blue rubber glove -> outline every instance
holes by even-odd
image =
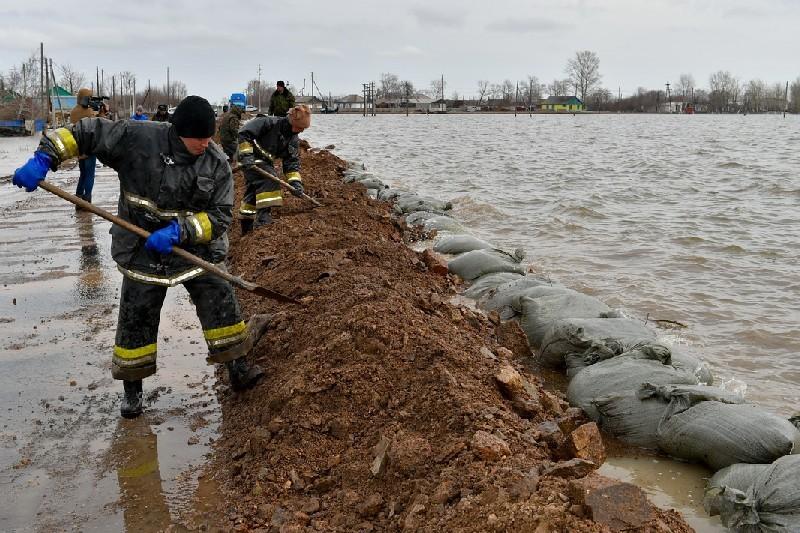
[[[173,219],[168,226],[155,231],[149,236],[145,242],[145,247],[147,250],[159,253],[163,255],[172,253],[172,246],[180,243],[180,226],[177,220]]]
[[[12,183],[19,187],[24,187],[27,192],[32,192],[38,187],[38,183],[44,179],[51,165],[51,157],[43,151],[36,151],[26,164],[16,170],[12,179]]]
[[[293,190],[289,192],[296,197],[302,197],[302,196],[304,192],[304,188],[302,184],[302,182],[296,180],[289,183],[293,186]]]

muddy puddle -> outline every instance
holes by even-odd
[[[142,418],[128,422],[118,416],[121,385],[110,378],[110,356],[113,345],[121,277],[110,257],[110,223],[86,213],[41,190],[29,195],[3,182],[0,204],[0,406],[0,483],[4,497],[0,501],[0,531],[157,531],[198,517],[196,494],[214,491],[197,490],[201,468],[216,436],[220,414],[216,398],[214,368],[205,364],[205,342],[187,292],[181,286],[170,290],[162,311],[158,375],[145,381],[146,411]],[[113,170],[98,167],[93,201],[98,205],[115,213],[119,186]],[[34,139],[0,139],[0,174],[8,174],[36,145]],[[74,190],[78,172],[76,168],[47,178],[69,191]]]

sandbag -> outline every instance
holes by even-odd
[[[658,449],[658,428],[661,420],[669,416],[672,412],[684,410],[689,406],[700,401],[714,400],[729,403],[743,403],[743,397],[718,388],[701,385],[657,385],[648,382],[641,385],[635,393],[601,398],[592,402],[598,414],[598,422],[606,432],[629,444],[652,449]],[[678,370],[688,375],[692,373]]]
[[[504,252],[500,250],[495,249],[493,250],[475,250],[462,254],[448,263],[448,267],[449,271],[466,280],[472,280],[490,273],[501,272],[512,272],[520,274],[525,274],[525,267],[519,263],[524,257],[524,252],[513,255]]]
[[[583,409],[592,420],[600,421],[600,414],[595,405],[595,401],[614,396],[634,396],[643,384],[648,383],[656,385],[678,384],[697,385],[695,376],[654,360],[629,357],[615,357],[585,368],[570,381],[567,392],[567,397],[571,405]]]
[[[352,170],[348,170],[344,172],[343,179],[343,183],[349,183],[361,181],[367,179],[377,179],[374,174],[363,171],[363,170],[354,169]]]
[[[675,367],[695,374],[701,384],[712,385],[714,381],[713,374],[707,364],[698,358],[681,350],[677,350],[672,348],[671,365]]]
[[[434,230],[439,231],[445,231],[453,233],[461,233],[467,230],[456,220],[448,216],[442,215],[438,215],[438,216],[427,218],[423,224],[425,231],[430,231]]]
[[[407,215],[405,219],[407,225],[423,225],[426,220],[436,217],[441,215],[436,213],[425,211],[418,211]]]
[[[453,207],[450,202],[443,202],[434,198],[421,196],[414,193],[408,193],[397,196],[394,206],[395,211],[404,214],[420,211],[425,211],[434,212],[438,214],[442,214]]]
[[[620,357],[624,356],[641,359],[647,359],[657,361],[665,365],[671,365],[672,355],[670,348],[662,344],[656,342],[646,343],[638,346],[621,354],[617,354],[609,351],[605,351],[593,352],[586,355],[579,353],[568,354],[564,356],[567,377],[571,380],[576,374],[585,368],[601,361],[609,359],[613,357]],[[685,368],[679,367],[675,367],[679,370],[685,370]],[[690,370],[686,373],[692,373]]]
[[[356,181],[368,189],[374,189],[378,190],[386,188],[384,184],[380,179],[373,177],[369,177],[364,179],[358,180]]]
[[[734,464],[718,471],[709,481],[706,488],[703,502],[706,512],[711,516],[719,515],[723,505],[722,500],[726,497],[723,495],[726,489],[733,489],[741,492],[746,493],[752,489],[758,476],[770,466],[766,464]]]
[[[791,452],[795,440],[800,436],[797,429],[789,421],[751,404],[728,404],[715,401],[703,401],[662,421],[659,427],[659,448],[666,453],[678,458],[705,463],[715,471],[735,463],[770,463],[779,457]]]
[[[405,191],[401,191],[397,189],[385,188],[378,191],[378,199],[384,201],[388,201],[392,200],[396,198],[400,195],[405,193]]]
[[[548,367],[562,367],[566,355],[575,354],[603,359],[623,353],[640,345],[651,343],[656,337],[655,332],[638,321],[624,318],[568,318],[554,321],[542,338],[538,361]]]
[[[458,254],[474,250],[483,249],[492,249],[495,247],[489,243],[471,235],[461,234],[463,235],[449,235],[438,238],[432,249],[438,253],[449,254]]]
[[[495,310],[499,312],[501,319],[507,320],[518,314],[513,305],[521,296],[534,295],[541,295],[555,293],[562,293],[569,290],[562,286],[553,283],[549,280],[532,276],[527,276],[501,284],[482,295],[478,302],[478,308],[488,312]],[[545,289],[543,291],[531,289]]]
[[[511,272],[498,272],[482,276],[474,280],[470,286],[464,293],[465,297],[477,300],[489,291],[502,284],[526,277],[522,274]]]
[[[597,298],[575,291],[564,291],[560,293],[545,295],[534,298],[527,296],[521,296],[515,305],[520,311],[520,324],[527,336],[530,346],[537,348],[541,345],[545,332],[557,319],[572,318],[599,318],[605,313],[610,311],[609,307]]]
[[[718,510],[723,524],[735,533],[776,532],[800,532],[800,461],[800,455],[789,455],[776,459],[772,464],[766,465],[756,477],[751,487],[745,491],[730,486],[708,487],[704,504],[708,501],[708,508]]]

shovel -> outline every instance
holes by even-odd
[[[253,170],[288,189],[290,191],[295,191],[294,187],[289,183],[254,165],[249,167],[238,165],[231,170],[235,172],[242,169],[248,168]],[[316,208],[323,205],[318,201],[304,192],[300,194],[302,198],[311,202]]]
[[[235,285],[260,296],[287,303],[300,304],[299,301],[251,282],[246,281],[178,247],[173,246],[172,253],[202,268],[208,272],[224,279]],[[43,180],[38,183],[39,187],[105,219],[145,239],[149,237],[151,233],[104,210],[78,197],[63,190],[49,182]]]

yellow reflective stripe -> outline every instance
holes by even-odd
[[[172,277],[157,276],[129,270],[117,265],[118,270],[127,277],[134,280],[149,284],[171,287],[198,276],[205,272],[203,268],[198,267]]]
[[[202,331],[206,340],[214,340],[235,335],[245,331],[247,327],[244,321],[241,321],[233,325],[210,329]]]
[[[282,204],[282,196],[280,190],[274,190],[276,191],[271,191],[259,193],[256,196],[256,207],[259,208],[268,207],[269,205]]]
[[[118,470],[119,477],[124,478],[135,478],[156,472],[158,469],[158,460],[155,459],[138,466]]]
[[[252,215],[256,214],[256,208],[254,205],[247,203],[242,203],[240,206],[239,210],[240,214],[243,214]]]
[[[253,148],[252,144],[246,141],[239,143],[239,150],[240,154],[252,154],[253,152]]]
[[[216,340],[207,340],[207,343],[210,348],[215,348],[226,345],[242,342],[248,337],[249,331],[246,330],[237,335]]]
[[[124,195],[125,199],[130,203],[151,212],[162,219],[169,219],[190,216],[194,214],[192,211],[184,210],[173,210],[175,211],[161,209],[152,201],[146,198],[125,191]]]
[[[47,138],[54,144],[58,156],[62,161],[79,156],[80,155],[76,141],[71,131],[66,128],[59,128],[46,134]]]
[[[129,349],[114,345],[114,354],[115,356],[125,360],[138,359],[150,355],[155,354],[157,350],[157,344],[153,343],[139,348]]]
[[[300,173],[296,171],[291,171],[293,172],[286,173],[285,176],[289,182],[294,181],[301,181],[301,177]]]
[[[206,243],[211,241],[212,233],[212,226],[209,218],[207,212],[200,212],[187,218],[195,229],[194,243]]]

